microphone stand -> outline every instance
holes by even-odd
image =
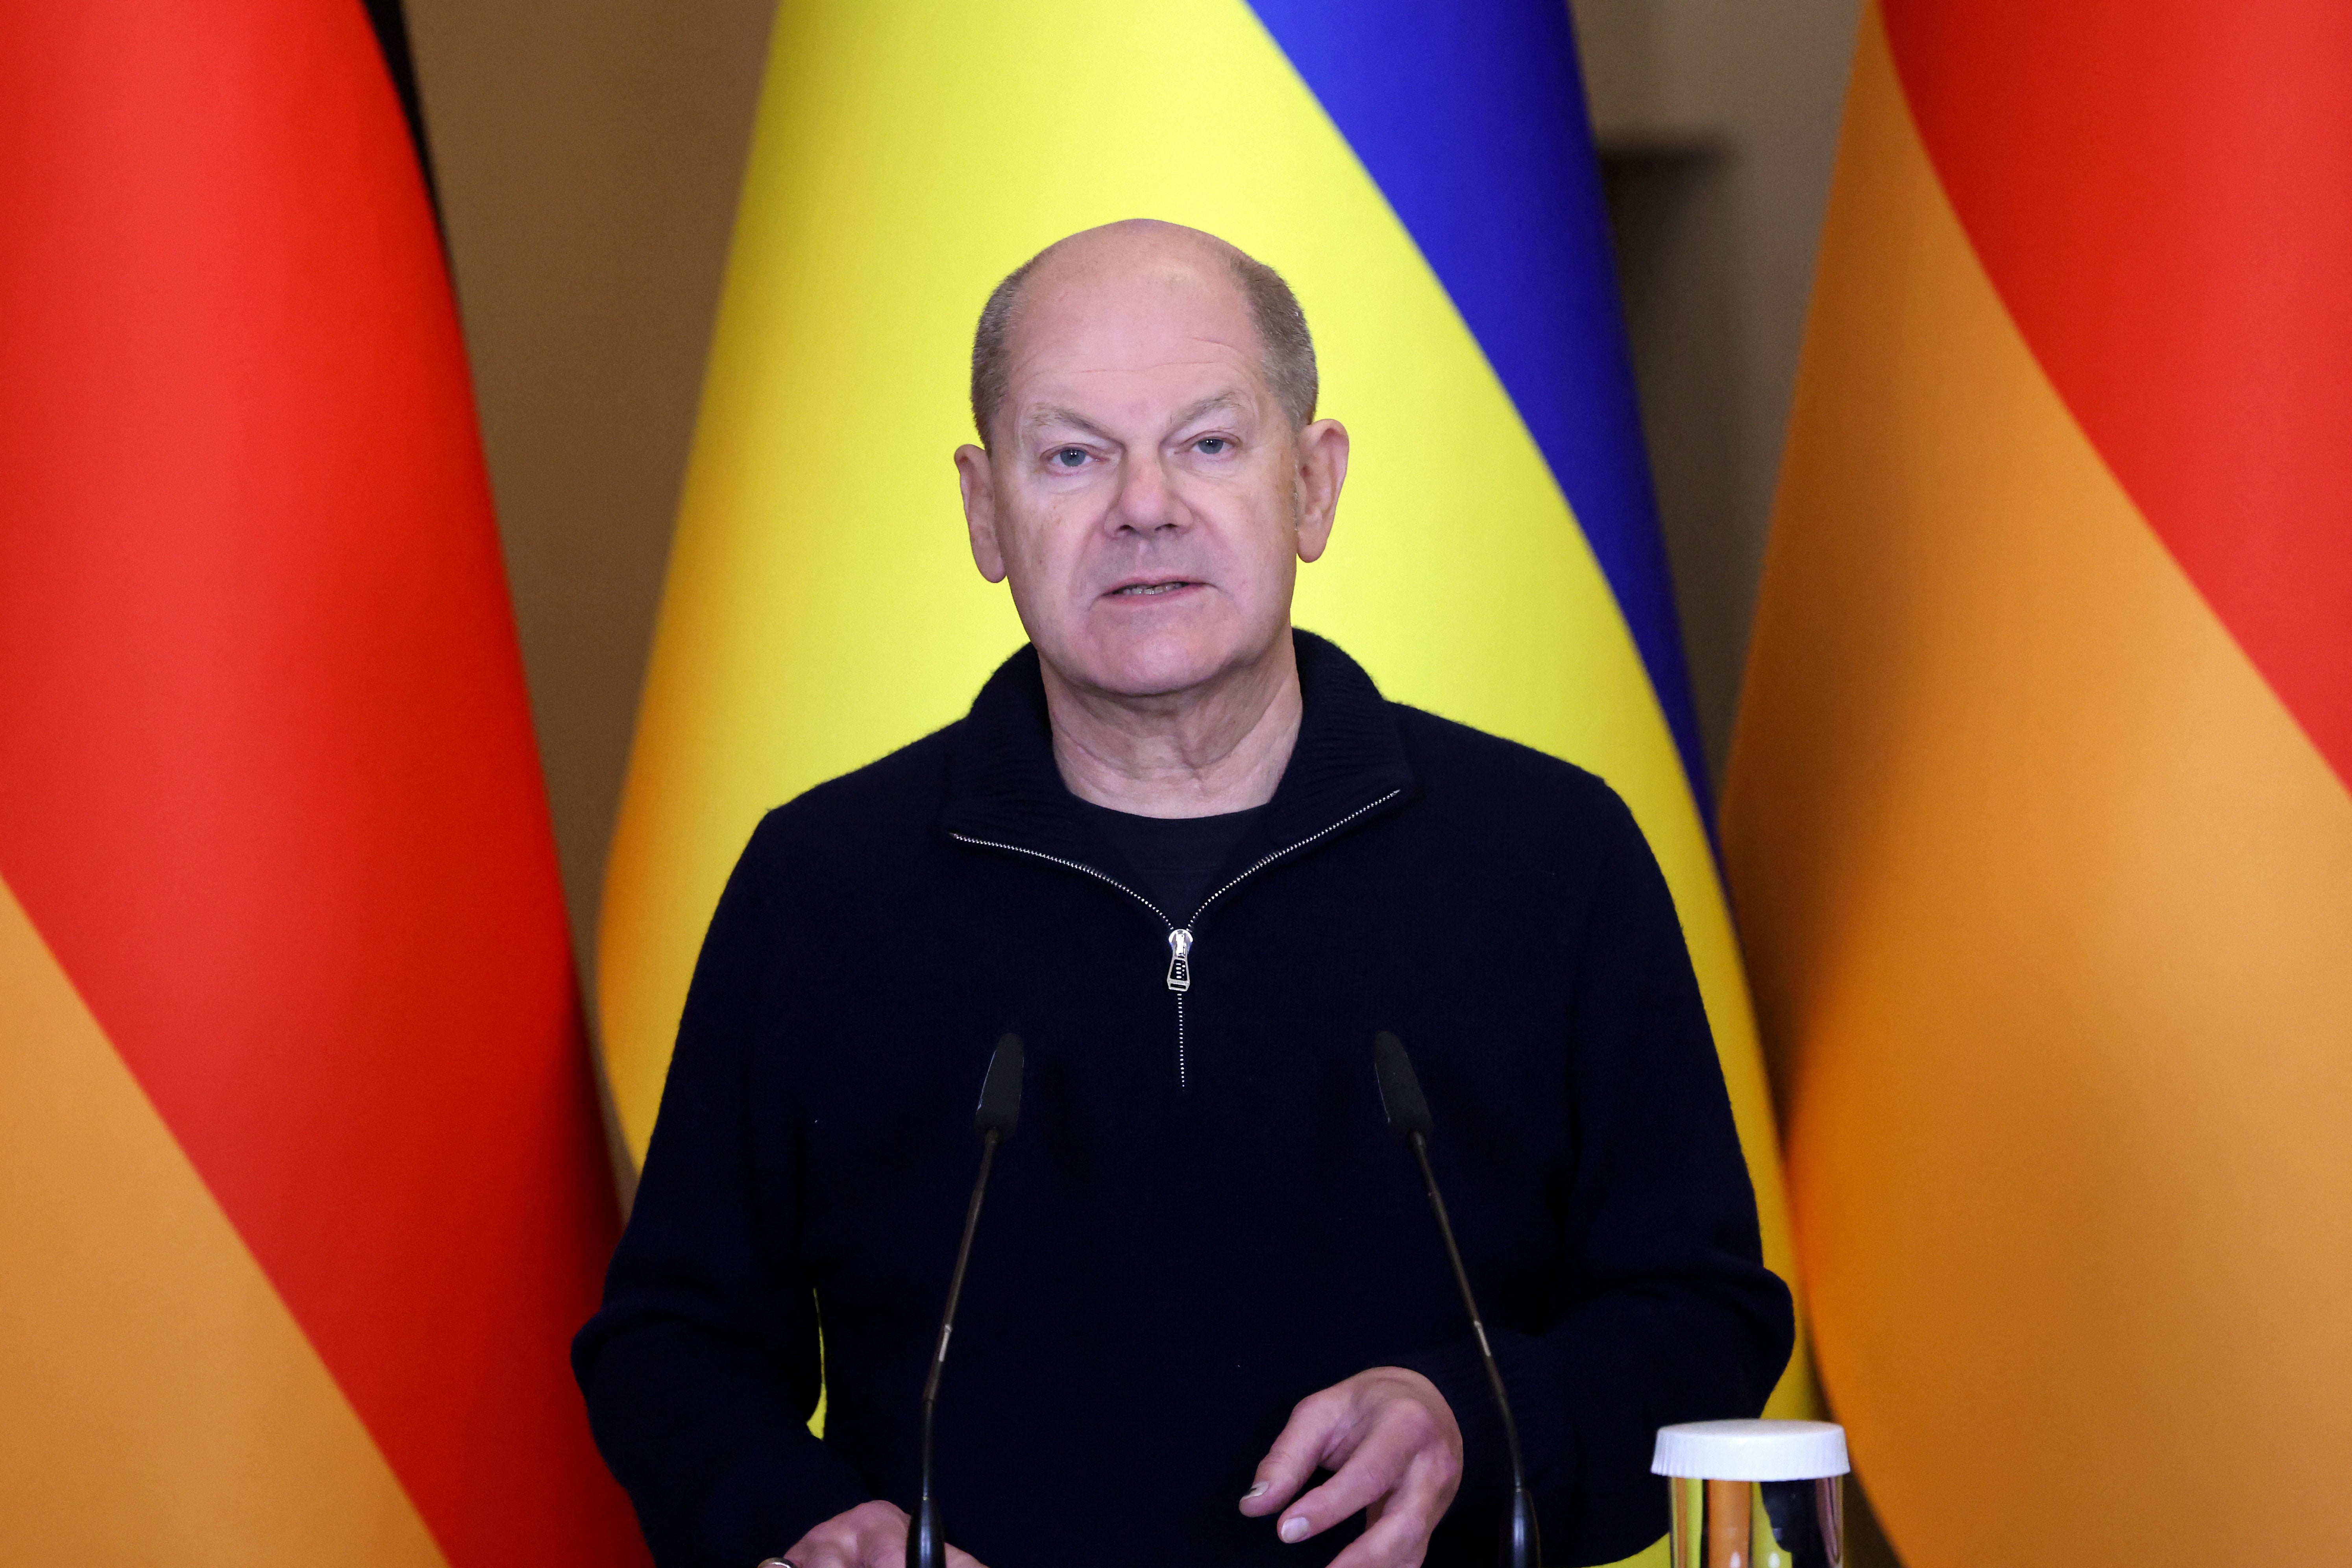
[[[999,1142],[1013,1136],[1018,1119],[1024,1054],[1023,1041],[1009,1033],[1000,1039],[988,1068],[974,1121],[982,1138],[982,1159],[970,1202],[951,1276],[939,1334],[922,1394],[919,1452],[920,1489],[918,1507],[907,1535],[906,1568],[944,1568],[945,1541],[934,1492],[933,1452],[936,1404],[955,1319],[992,1163]]]
[[[1406,1141],[1415,1158],[1449,1262],[1478,1346],[1486,1377],[1499,1413],[1512,1480],[1512,1499],[1503,1531],[1500,1558],[1505,1568],[1540,1568],[1541,1556],[1536,1512],[1527,1486],[1518,1435],[1505,1387],[1427,1152],[1427,1138],[1433,1122],[1402,1040],[1385,1030],[1375,1038],[1375,1068],[1384,1112],[1391,1129]]]

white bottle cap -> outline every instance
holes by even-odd
[[[1723,1420],[1665,1426],[1658,1434],[1652,1471],[1662,1476],[1727,1480],[1769,1481],[1809,1479],[1847,1474],[1849,1468],[1843,1427],[1831,1423],[1783,1420]]]

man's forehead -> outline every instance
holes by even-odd
[[[1091,410],[1058,401],[1045,401],[1022,406],[1019,412],[1019,426],[1025,433],[1070,429],[1107,435],[1111,433],[1102,419],[1107,410]],[[1166,419],[1171,426],[1186,425],[1221,414],[1248,414],[1255,411],[1257,400],[1249,389],[1240,386],[1226,386],[1175,409]]]
[[[1263,374],[1257,336],[1244,299],[1218,268],[1207,278],[1158,269],[1096,274],[1052,281],[1035,290],[1015,324],[1008,357],[1007,389],[1025,427],[1034,423],[1031,405],[1055,405],[1081,412],[1103,399],[1134,395],[1149,384],[1157,397],[1181,396],[1188,404],[1221,395],[1249,400]]]
[[[1032,283],[1039,293],[1103,283],[1126,288],[1235,287],[1234,252],[1224,242],[1202,232],[1171,225],[1146,222],[1108,226],[1071,236],[1049,247],[1035,259]]]
[[[1014,321],[1012,347],[1018,361],[1063,361],[1073,355],[1105,360],[1104,368],[1115,368],[1122,362],[1192,358],[1206,360],[1250,351],[1255,336],[1244,297],[1228,279],[1162,276],[1093,276],[1039,288]]]

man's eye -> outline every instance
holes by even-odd
[[[1069,468],[1074,468],[1084,464],[1087,455],[1083,448],[1066,447],[1055,451],[1050,459],[1052,463]]]
[[[1229,438],[1211,437],[1201,439],[1196,445],[1196,449],[1203,455],[1213,457],[1221,455],[1228,449],[1231,444]]]

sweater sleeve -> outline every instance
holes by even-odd
[[[1579,1563],[1615,1562],[1654,1541],[1667,1527],[1664,1484],[1648,1473],[1656,1428],[1675,1422],[1756,1415],[1786,1363],[1795,1335],[1790,1293],[1763,1265],[1754,1197],[1706,1016],[1668,889],[1629,812],[1612,798],[1612,825],[1590,907],[1574,939],[1568,1052],[1573,1164],[1560,1203],[1559,1287],[1540,1325],[1488,1326],[1493,1348],[1510,1395],[1549,1560]],[[1475,1531],[1496,1517],[1510,1486],[1502,1429],[1474,1342],[1466,1338],[1407,1361],[1434,1382],[1464,1430],[1465,1470],[1454,1528]]]
[[[724,892],[698,962],[635,1204],[607,1277],[603,1307],[576,1337],[572,1355],[600,1450],[630,1496],[660,1568],[746,1568],[789,1547],[809,1527],[872,1496],[853,1468],[806,1429],[822,1385],[818,1322],[811,1282],[799,1262],[800,1121],[753,1136],[755,1054],[770,1018],[771,956],[783,950],[761,887],[773,819],[754,837]]]

